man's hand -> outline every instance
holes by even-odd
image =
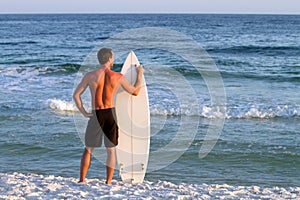
[[[139,65],[135,65],[136,69],[138,75],[141,76],[144,72],[143,66],[141,65],[137,66]]]
[[[90,118],[94,116],[93,115],[92,113],[84,113],[84,115],[83,113],[84,117]]]
[[[137,79],[133,87],[128,81],[124,75],[123,78],[120,79],[120,83],[123,88],[129,93],[135,96],[137,96],[140,90],[142,81],[142,76],[144,72],[143,66],[141,65],[135,65],[136,70],[138,77],[137,75]]]

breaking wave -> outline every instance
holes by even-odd
[[[183,116],[198,117],[210,119],[216,119],[225,117],[226,119],[264,119],[281,118],[285,118],[300,117],[300,105],[293,105],[295,106],[287,105],[278,105],[274,107],[265,108],[260,106],[251,105],[246,107],[227,107],[225,116],[220,111],[220,107],[215,108],[207,105],[200,106],[199,112],[193,107],[188,108],[188,107],[181,108],[177,107],[169,107],[167,108],[159,104],[150,104],[150,112],[151,116],[169,116],[178,117]],[[52,110],[60,112],[79,112],[74,103],[75,102],[56,99],[50,99],[46,101],[48,105]],[[85,107],[90,110],[90,106],[86,102]]]

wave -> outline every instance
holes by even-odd
[[[300,73],[296,72],[288,72],[280,74],[271,74],[267,75],[263,74],[259,74],[254,72],[229,72],[223,71],[221,72],[222,78],[233,78],[248,79],[269,81],[276,82],[300,82]]]
[[[0,76],[11,76],[15,77],[24,76],[28,77],[32,76],[55,75],[65,75],[74,74],[81,70],[81,68],[85,68],[87,67],[76,63],[65,63],[60,65],[38,66],[25,66],[2,68],[0,66]],[[269,74],[263,73],[246,71],[242,72],[228,71],[220,70],[221,78],[238,78],[243,79],[262,80],[276,82],[300,82],[300,72],[294,71],[289,71],[281,72],[273,74],[270,72]],[[201,77],[201,75],[197,69],[177,66],[173,68],[186,77]],[[115,64],[112,69],[115,71],[120,72],[123,64]],[[206,74],[216,75],[216,72],[212,71],[202,71]],[[91,65],[90,70],[96,69],[96,66],[92,67]],[[22,61],[18,61],[18,64],[22,64]],[[220,64],[221,65],[225,64],[222,61]],[[292,69],[296,67],[290,67]]]
[[[262,46],[252,45],[246,46],[243,45],[239,46],[235,46],[223,48],[210,48],[206,50],[210,53],[217,53],[236,54],[254,54],[275,55],[284,55],[295,56],[299,55],[300,51],[300,48],[297,46]]]
[[[13,67],[5,68],[0,68],[0,74],[4,76],[10,76],[31,75],[35,76],[40,75],[49,75],[54,74],[52,75],[63,74],[68,74],[77,72],[80,69],[81,65],[77,64],[71,64],[67,63],[65,64],[53,66],[36,66],[32,67],[26,66]]]
[[[287,105],[283,105],[285,106],[278,106],[275,108],[248,108],[240,110],[240,109],[235,110],[233,109],[227,113],[226,119],[249,119],[254,118],[265,119],[278,118],[282,118],[299,117],[300,115],[300,108],[291,107]]]
[[[100,36],[96,37],[88,39],[88,41],[102,40],[105,40],[111,38],[108,36]]]
[[[220,69],[220,74],[222,78],[230,78],[249,79],[262,81],[261,80],[276,82],[300,82],[300,72],[296,71],[292,71],[293,70],[299,66],[290,66],[291,71],[279,71],[273,72],[272,71],[266,72],[263,71],[259,72],[256,70],[254,70],[254,67],[249,67],[249,70],[239,71],[234,71],[224,70]],[[192,68],[182,67],[178,67],[178,66],[174,68],[174,69],[186,77],[201,77],[201,73],[198,71]],[[224,66],[237,67],[241,67],[249,65],[249,63],[237,63],[222,61],[216,61],[217,65]],[[205,71],[203,70],[202,72],[207,75],[217,75],[215,71]],[[269,67],[265,66],[261,68],[269,69],[267,68]],[[271,66],[270,69],[272,68]]]
[[[15,76],[26,75],[27,76],[31,74],[36,76],[41,75],[66,75],[76,73],[80,70],[81,67],[86,67],[79,64],[73,63],[64,63],[64,64],[48,66],[22,66],[16,67],[0,68],[0,75],[7,76]],[[122,64],[115,64],[113,68],[113,70],[117,71],[121,71]],[[92,69],[96,69],[96,67],[90,67],[92,71]]]
[[[75,103],[62,100],[56,99],[49,99],[48,101],[47,99],[48,106],[52,109],[57,111],[70,112],[79,112],[75,104]]]
[[[22,41],[18,42],[16,41],[14,42],[0,42],[0,45],[4,45],[15,46],[21,44],[36,44],[39,42],[33,41]]]
[[[283,118],[287,118],[300,117],[300,106],[291,106],[287,105],[277,106],[272,108],[266,107],[262,107],[256,108],[258,107],[251,105],[253,106],[240,106],[242,107],[229,106],[224,109],[226,110],[225,114],[219,111],[223,109],[220,107],[216,107],[204,106],[200,107],[199,113],[195,113],[194,108],[186,109],[179,109],[163,110],[159,111],[155,110],[151,110],[151,114],[154,115],[180,116],[182,115],[187,116],[197,116],[202,118],[215,119],[223,118],[228,119],[264,119]]]
[[[34,103],[36,102],[31,102],[27,101],[25,102],[6,102],[0,103],[0,110],[3,111],[10,110],[14,110],[14,111],[19,109],[23,110],[27,110],[36,111],[44,108],[44,106]]]
[[[158,104],[150,104],[150,112],[151,116],[178,117],[184,116],[193,117],[197,117],[211,119],[218,119],[222,118],[231,119],[264,119],[283,118],[287,118],[300,117],[300,105],[291,106],[289,105],[278,105],[272,108],[268,107],[260,107],[258,108],[254,105],[250,106],[238,107],[227,107],[225,115],[219,111],[223,108],[217,107],[216,108],[204,105],[200,108],[198,113],[194,107],[190,108],[186,105],[184,108],[174,107],[170,107],[166,108]],[[56,99],[48,99],[47,102],[48,106],[53,110],[60,112],[79,112],[74,102]],[[89,105],[85,103],[85,107],[90,110],[91,109]]]
[[[18,154],[19,156],[33,153],[36,155],[41,155],[53,150],[54,149],[45,146],[41,146],[36,144],[32,144],[17,142],[8,142],[10,143],[5,143],[1,146],[4,148],[9,151],[11,150],[18,151]]]

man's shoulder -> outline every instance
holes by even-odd
[[[120,79],[125,76],[123,74],[119,72],[115,72],[116,74],[117,79]]]
[[[94,71],[87,72],[85,75],[85,77],[89,77],[94,76],[98,74],[98,70],[94,70]]]
[[[82,81],[87,83],[88,84],[93,80],[96,78],[97,74],[96,70],[88,72],[84,75],[84,76],[82,80]]]
[[[122,77],[124,75],[122,73],[111,70],[110,69],[109,73],[114,76],[118,77]]]
[[[119,72],[115,72],[114,70],[114,74],[118,76],[123,76],[123,74]]]

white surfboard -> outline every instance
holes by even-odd
[[[119,142],[116,149],[117,155],[118,166],[121,178],[123,182],[135,184],[136,183],[142,183],[146,172],[148,162],[150,142],[150,117],[148,95],[146,84],[143,75],[142,82],[142,87],[137,97],[132,95],[131,95],[122,89],[120,89],[116,96],[116,112],[119,131]],[[131,51],[125,61],[122,68],[121,73],[124,74],[127,79],[131,84],[135,83],[137,76],[135,65],[141,65],[133,51]]]

